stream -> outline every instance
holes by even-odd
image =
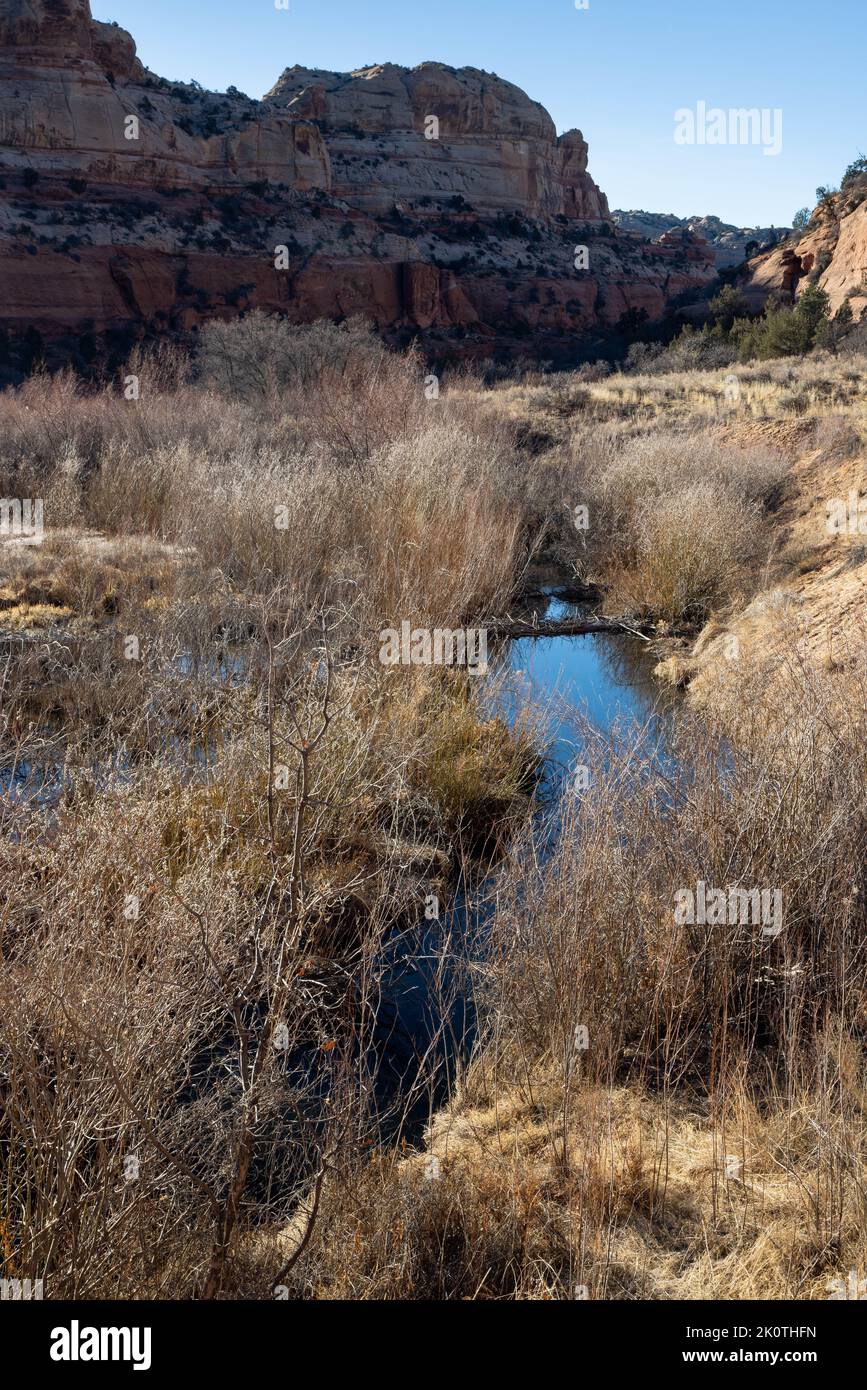
[[[364,1052],[378,1109],[383,1116],[400,1111],[400,1133],[417,1138],[432,1109],[444,1102],[456,1063],[469,1054],[476,1025],[468,989],[461,985],[467,954],[480,960],[491,887],[497,868],[478,884],[457,883],[453,898],[429,921],[420,903],[418,918],[384,942],[378,963],[378,1000]],[[627,634],[592,634],[513,638],[499,647],[487,675],[481,678],[480,701],[487,712],[515,724],[528,711],[541,722],[545,759],[537,796],[547,835],[557,835],[557,806],[565,783],[591,737],[596,744],[621,731],[649,745],[664,746],[673,704],[651,676],[655,659],[644,640]],[[0,770],[0,794],[13,804],[35,803],[48,811],[63,785],[63,767],[39,768],[25,764]],[[550,620],[589,616],[588,605],[565,598],[554,574],[521,606],[520,618]],[[115,778],[123,769],[110,769]]]
[[[541,713],[546,761],[538,792],[556,833],[556,806],[563,787],[589,741],[627,731],[642,744],[664,747],[674,704],[651,675],[656,659],[641,638],[609,634],[585,634],[576,636],[524,637],[508,642],[486,679],[491,688],[481,694],[488,708],[514,724],[526,708]],[[404,1132],[417,1137],[432,1110],[444,1101],[456,1060],[469,1054],[475,1032],[472,1005],[464,992],[452,998],[442,975],[442,959],[454,943],[483,940],[488,888],[497,869],[473,891],[461,884],[441,921],[428,921],[421,915],[415,931],[402,933],[391,945],[384,978],[374,1046],[377,1054],[377,1090],[385,1100],[396,1092],[405,1092],[421,1068],[431,1069],[431,1061],[442,1063],[435,1086],[418,1095],[407,1111]],[[587,606],[564,598],[553,582],[534,603],[538,619],[555,620],[587,614]]]

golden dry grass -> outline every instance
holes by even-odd
[[[826,1298],[828,1280],[865,1265],[865,787],[863,557],[856,537],[831,544],[821,526],[826,496],[864,484],[863,361],[823,358],[739,368],[736,409],[722,372],[527,381],[484,391],[466,376],[429,402],[416,360],[365,352],[347,368],[330,363],[279,391],[268,380],[235,398],[168,358],[139,363],[141,400],[41,377],[0,398],[2,491],[45,498],[48,531],[42,547],[0,546],[3,792],[0,798],[0,1003],[3,1274],[46,1279],[47,1296],[270,1297],[275,1280],[302,1298],[648,1298]],[[507,607],[539,552],[602,584],[606,610],[637,613],[682,636],[658,649],[708,721],[678,720],[688,751],[683,781],[624,746],[601,750],[595,798],[568,808],[566,833],[549,859],[528,816],[538,742],[533,710],[515,732],[479,708],[463,672],[381,668],[375,656],[382,625],[475,623]],[[438,1100],[424,1136],[397,1139],[404,1099],[382,1098],[367,1067],[386,982],[381,947],[397,931],[413,941],[424,902],[496,867],[484,944],[425,941],[444,1023],[453,993],[471,980],[482,1019],[476,1047],[444,1099],[426,1058],[416,1092]],[[674,929],[670,894],[699,876],[779,883],[793,902],[789,929],[775,952]],[[576,533],[571,509],[590,501],[590,534]],[[585,1019],[593,1046],[577,1057],[570,1040]],[[727,777],[721,776],[718,733],[733,741]]]

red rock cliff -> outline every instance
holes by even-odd
[[[489,73],[426,62],[412,71],[386,64],[347,75],[289,67],[263,101],[166,81],[144,69],[125,30],[92,21],[87,0],[0,0],[0,327],[11,339],[91,358],[112,338],[117,351],[142,335],[190,331],[205,318],[262,306],[299,320],[364,313],[398,342],[419,334],[433,356],[490,355],[495,349],[561,357],[632,309],[657,318],[673,295],[713,280],[713,254],[703,241],[656,247],[614,233],[606,199],[587,172],[587,144],[578,130],[558,136],[547,112],[513,85]],[[576,246],[586,246],[590,263],[576,262]]]

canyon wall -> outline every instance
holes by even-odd
[[[141,65],[129,33],[92,20],[87,0],[0,0],[0,357],[24,342],[31,359],[93,361],[155,335],[192,333],[204,320],[260,307],[301,321],[363,313],[395,343],[418,337],[432,359],[524,354],[566,361],[623,319],[659,318],[675,298],[700,291],[715,279],[713,249],[691,232],[654,243],[616,232],[605,197],[588,173],[588,146],[579,130],[558,134],[545,109],[493,73],[429,62],[410,70],[386,64],[346,74],[289,67],[260,102],[232,88],[222,95],[160,78]]]

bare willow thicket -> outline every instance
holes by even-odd
[[[327,1298],[821,1297],[828,1278],[865,1262],[864,1042],[867,767],[863,633],[825,669],[806,657],[797,629],[769,663],[744,667],[706,715],[675,713],[660,748],[646,730],[587,736],[591,784],[542,809],[536,791],[545,718],[529,708],[510,726],[464,671],[381,665],[378,633],[387,625],[466,626],[512,613],[534,561],[555,561],[597,592],[597,609],[663,637],[724,623],[800,563],[776,519],[792,494],[791,459],[809,447],[847,469],[863,457],[863,402],[848,359],[740,367],[742,433],[732,432],[720,373],[514,379],[488,389],[469,372],[446,376],[431,394],[418,356],[386,353],[361,324],[298,329],[259,316],[206,331],[196,364],[169,350],[130,362],[139,397],[40,375],[0,397],[0,493],[45,499],[46,537],[38,547],[4,541],[0,559],[0,1261],[3,1278],[44,1279],[46,1297]],[[699,881],[780,888],[787,916],[781,938],[674,922],[673,893]],[[428,1001],[414,1034],[399,1004],[402,971]],[[589,507],[590,530],[575,526],[575,507]]]

